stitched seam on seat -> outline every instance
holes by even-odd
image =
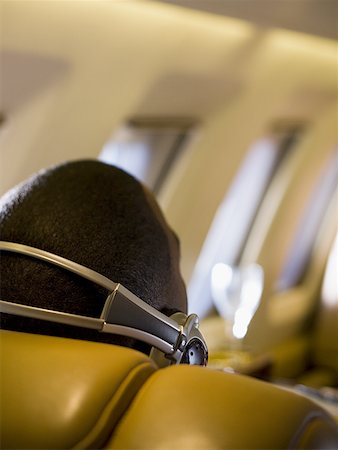
[[[109,398],[98,415],[98,418],[84,438],[83,438],[72,447],[73,449],[82,448],[96,448],[104,443],[112,433],[116,426],[116,425],[125,412],[143,384],[146,382],[149,377],[156,369],[150,362],[144,362],[131,369],[118,387],[112,394],[111,398]],[[137,386],[133,390],[127,389],[129,385],[137,380]],[[113,415],[119,405],[119,413],[113,419]]]

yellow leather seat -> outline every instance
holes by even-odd
[[[200,448],[224,449],[273,448],[335,448],[338,443],[337,425],[327,413],[309,400],[261,381],[239,375],[227,374],[200,367],[174,366],[159,370],[147,356],[130,349],[104,344],[6,331],[1,330],[1,449],[45,449],[92,448],[127,449],[137,448],[152,449],[175,448],[179,449]]]
[[[118,347],[82,341],[6,331],[1,330],[1,448],[29,449],[66,448],[96,448],[101,447],[146,379],[155,371],[155,367],[146,356],[135,351]]]
[[[301,380],[304,383],[316,386],[325,385],[338,387],[338,294],[337,275],[338,235],[337,235],[327,262],[321,291],[320,304],[317,313],[316,321],[311,342],[311,362],[314,368],[303,376]]]
[[[274,366],[272,372],[272,378],[282,378],[294,380],[294,382],[317,388],[328,386],[338,388],[338,305],[337,272],[338,235],[333,244],[325,266],[323,279],[318,296],[318,302],[312,322],[305,332],[285,342],[274,349]],[[300,296],[308,294],[302,285],[292,290],[291,296],[298,290]]]

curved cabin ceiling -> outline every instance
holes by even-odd
[[[2,91],[6,93],[0,100],[0,110],[5,118],[0,137],[0,145],[6,152],[6,165],[14,169],[3,174],[0,188],[2,192],[40,168],[68,158],[96,157],[114,130],[131,117],[138,115],[188,115],[203,119],[212,111],[221,107],[236,92],[241,67],[233,72],[228,67],[234,68],[240,51],[250,44],[252,29],[250,25],[237,20],[201,15],[189,10],[185,11],[167,5],[144,1],[88,1],[14,1],[1,3],[1,44],[2,62],[7,64],[2,74]]]
[[[295,1],[273,0],[273,7],[271,0],[214,0],[210,1],[206,0],[157,0],[159,1],[170,4],[223,16],[231,17],[247,21],[266,28],[279,28],[314,35],[331,39],[338,39],[338,33],[337,20],[338,12],[338,4],[336,0],[304,0]]]

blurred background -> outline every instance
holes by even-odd
[[[337,298],[337,249],[333,246],[337,228],[337,28],[338,4],[336,0],[214,0],[151,1],[143,0],[37,1],[10,1],[0,2],[1,88],[0,118],[1,194],[41,168],[69,159],[96,158],[123,167],[145,182],[155,193],[171,226],[176,230],[181,242],[181,268],[188,290],[190,310],[199,313],[212,351],[238,341],[252,351],[265,352],[293,341],[286,354],[308,351],[309,343],[303,339],[312,325],[322,297],[323,281],[331,253],[330,298]],[[283,366],[287,370],[296,365],[289,363]],[[324,328],[335,329],[336,322]]]

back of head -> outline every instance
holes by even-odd
[[[0,201],[0,240],[10,241],[39,248],[71,260],[90,268],[113,280],[122,284],[147,303],[166,314],[179,310],[186,312],[186,293],[179,269],[179,252],[177,239],[167,224],[152,195],[135,179],[121,170],[97,161],[88,160],[66,163],[41,172],[5,195]],[[11,254],[4,252],[1,259],[1,299],[34,306],[88,316],[99,317],[107,294],[104,289],[69,272],[23,255]],[[1,320],[2,328],[118,343],[135,346],[132,340],[66,326],[3,314]]]

